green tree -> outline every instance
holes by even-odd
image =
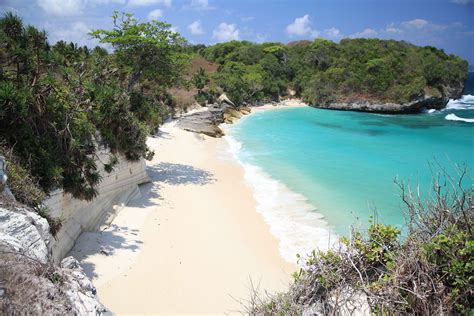
[[[99,29],[89,33],[94,37],[100,40],[101,43],[110,43],[114,49],[114,57],[116,62],[128,74],[128,79],[127,90],[130,92],[140,80],[144,79],[153,82],[162,87],[169,87],[179,81],[182,77],[181,75],[187,60],[186,54],[179,52],[180,47],[184,45],[185,41],[179,34],[171,30],[171,25],[153,20],[153,21],[145,23],[141,23],[129,13],[119,13],[115,11],[112,16],[114,28],[110,30]]]
[[[209,84],[210,80],[210,78],[206,71],[201,67],[200,68],[193,76],[191,80],[192,83],[197,90],[198,88],[198,95],[202,95],[204,87]]]

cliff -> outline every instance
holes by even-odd
[[[19,314],[31,314],[35,315],[52,314],[99,315],[107,311],[103,305],[98,301],[95,288],[78,263],[73,257],[64,258],[59,265],[55,265],[48,250],[49,243],[55,239],[50,235],[47,221],[28,208],[16,203],[8,203],[0,202],[0,314],[8,315]]]
[[[56,236],[51,242],[49,246],[54,260],[58,261],[66,256],[73,246],[75,241],[82,232],[94,230],[98,229],[100,225],[110,223],[117,211],[124,205],[139,194],[138,185],[150,181],[146,172],[146,166],[144,160],[134,162],[121,158],[111,173],[101,172],[102,179],[98,187],[98,194],[96,198],[91,201],[79,200],[60,190],[54,191],[44,203],[49,209],[49,215],[54,218],[61,219],[62,225]],[[107,152],[102,152],[98,154],[101,159],[106,159]]]
[[[457,99],[462,96],[464,88],[464,81],[457,81],[434,90],[426,88],[424,90],[419,96],[415,97],[409,102],[393,102],[381,101],[375,97],[371,98],[365,98],[346,96],[340,100],[327,103],[316,103],[313,107],[329,109],[368,112],[394,114],[407,114],[418,113],[425,109],[434,109],[439,110],[445,108],[450,99]]]

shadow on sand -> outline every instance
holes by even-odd
[[[155,166],[149,166],[147,170],[152,182],[160,182],[172,185],[183,185],[187,184],[204,185],[214,181],[213,175],[210,172],[187,165],[162,162]]]
[[[122,226],[112,223],[105,230],[98,232],[84,232],[78,239],[76,245],[69,253],[79,260],[86,274],[93,279],[98,277],[94,263],[87,261],[89,257],[96,254],[100,254],[106,256],[112,256],[119,251],[125,251],[131,254],[139,251],[143,243],[138,237],[140,231],[138,227],[134,227]],[[152,206],[159,205],[163,199],[160,194],[160,188],[162,184],[175,185],[203,185],[214,182],[213,173],[188,165],[163,162],[153,166],[147,166],[147,172],[152,182],[139,185],[140,197],[129,202],[126,207],[132,207],[137,214],[142,210],[146,211],[147,207]]]

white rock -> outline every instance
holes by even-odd
[[[15,250],[20,252],[43,263],[47,263],[49,258],[48,253],[48,248],[46,243],[49,241],[49,227],[47,221],[32,212],[23,209],[18,209],[18,212],[1,208],[0,209],[0,232],[2,236],[9,235],[0,240],[0,244],[6,246],[10,245],[14,247]],[[22,249],[17,249],[19,245]]]

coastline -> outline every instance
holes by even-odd
[[[164,125],[157,137],[149,138],[148,144],[156,153],[155,158],[146,164],[152,183],[141,186],[141,197],[134,200],[121,210],[111,225],[100,232],[85,233],[80,237],[71,253],[79,260],[96,287],[99,298],[111,311],[118,314],[141,313],[228,313],[243,311],[240,301],[248,300],[251,285],[274,292],[285,290],[291,280],[291,274],[298,267],[282,258],[279,251],[279,242],[270,230],[262,215],[257,212],[257,202],[253,191],[245,180],[245,170],[230,153],[225,139],[218,139],[184,131],[178,128],[174,121]],[[300,103],[292,105],[283,103],[283,106],[268,105],[252,108],[255,112],[292,106],[306,106]]]
[[[251,188],[255,199],[257,203],[256,210],[263,218],[268,226],[271,233],[278,241],[278,246],[280,254],[287,262],[297,264],[298,256],[304,257],[312,252],[315,248],[323,251],[331,248],[339,239],[338,235],[333,232],[323,215],[318,212],[315,206],[311,204],[305,196],[292,190],[284,183],[276,179],[265,171],[262,167],[248,163],[239,157],[242,145],[231,133],[234,124],[221,124],[220,127],[224,130],[227,143],[234,158],[244,169],[244,179]],[[252,107],[252,114],[266,111],[275,111],[287,108],[297,108],[310,106],[298,99],[288,99],[278,103],[269,103],[256,107]]]

